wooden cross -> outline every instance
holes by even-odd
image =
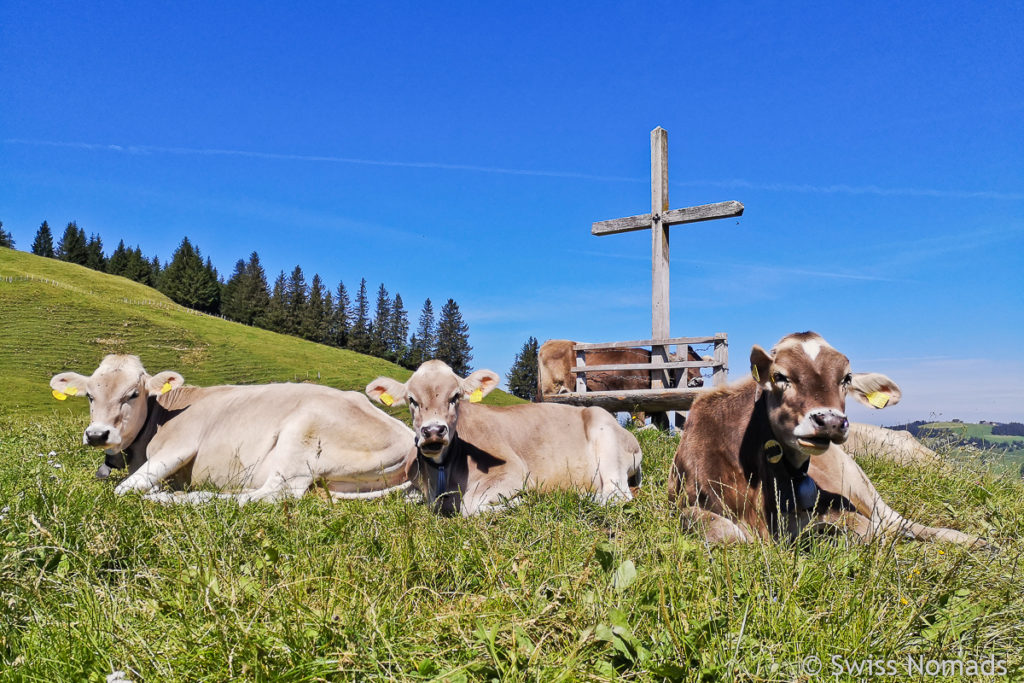
[[[592,235],[600,236],[645,229],[650,229],[652,234],[652,340],[670,339],[669,298],[669,226],[738,216],[742,215],[744,208],[742,203],[733,201],[669,210],[667,147],[667,132],[660,126],[651,131],[651,213],[592,223]],[[652,362],[657,355],[663,362],[668,360],[667,347],[655,345],[652,349]],[[652,388],[664,388],[667,373],[653,373],[652,378]]]

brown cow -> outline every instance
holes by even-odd
[[[848,358],[812,331],[785,336],[769,354],[756,344],[750,353],[752,378],[707,393],[695,401],[686,422],[670,474],[669,497],[680,506],[686,527],[701,527],[710,542],[748,541],[756,537],[794,537],[807,527],[828,528],[847,527],[865,540],[893,532],[924,540],[941,540],[967,545],[984,544],[978,538],[949,529],[930,527],[906,520],[888,506],[852,457],[841,448],[850,427],[844,411],[847,394],[876,409],[897,403],[901,392],[890,378],[876,373],[851,373]]]
[[[538,350],[538,386],[537,401],[543,401],[544,396],[576,392],[576,375],[570,370],[576,366],[575,342],[566,340],[547,340]],[[651,385],[650,370],[624,370],[590,372],[586,373],[587,391],[599,391],[649,389]],[[629,348],[614,350],[589,350],[585,352],[585,362],[590,365],[633,364],[650,364],[651,352],[645,349]]]
[[[570,370],[576,366],[575,342],[567,340],[547,340],[538,350],[538,390],[536,400],[543,401],[545,396],[576,392],[575,374]],[[648,370],[592,371],[586,373],[587,391],[617,391],[647,389],[651,388],[651,376]],[[584,355],[586,365],[639,364],[651,363],[651,351],[639,348],[587,350]],[[698,368],[686,368],[687,387],[703,387],[703,379]],[[692,361],[711,360],[698,355],[692,347],[686,345],[686,360]],[[670,385],[675,386],[677,382],[677,370],[670,373]]]
[[[635,437],[617,424],[615,417],[601,409],[552,404],[529,404],[506,406],[477,405],[480,399],[496,387],[500,378],[490,370],[479,370],[462,380],[444,363],[434,359],[423,364],[405,384],[382,376],[367,385],[366,394],[385,405],[408,403],[412,416],[417,452],[407,463],[409,478],[438,513],[470,515],[507,506],[525,488],[544,490],[567,489],[588,492],[601,504],[632,498],[630,487],[639,484],[642,453]]]

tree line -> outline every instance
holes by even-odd
[[[48,222],[42,221],[30,250],[34,254],[81,265],[99,271],[122,276],[158,289],[178,304],[242,323],[382,358],[412,369],[433,357],[444,361],[463,377],[471,371],[472,350],[468,329],[457,303],[449,297],[436,320],[432,300],[425,299],[414,331],[410,334],[409,316],[399,292],[391,297],[383,282],[377,290],[372,309],[366,279],[362,278],[353,299],[343,281],[331,289],[317,273],[308,284],[301,266],[297,265],[288,276],[282,270],[271,287],[257,252],[253,251],[247,260],[239,259],[230,277],[225,282],[207,256],[204,262],[199,248],[185,237],[165,266],[158,257],[147,258],[139,247],[127,248],[123,239],[108,257],[98,234],[87,235],[73,220],[56,244]],[[0,224],[0,246],[14,247],[13,240]]]

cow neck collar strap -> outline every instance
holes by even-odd
[[[436,469],[438,473],[436,489],[434,500],[438,499],[446,492],[447,482],[447,468],[452,459],[452,452],[455,444],[451,442],[443,460],[439,463],[425,456],[420,453],[420,457],[428,467]]]
[[[777,440],[769,439],[762,445],[762,453],[767,461],[772,464],[782,464],[786,477],[782,479],[782,485],[776,484],[778,503],[780,510],[787,513],[812,510],[818,497],[818,489],[815,481],[807,474],[810,461],[809,457],[798,467],[794,466],[785,455],[784,448]]]

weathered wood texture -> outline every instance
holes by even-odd
[[[573,373],[580,373],[610,371],[618,371],[629,370],[636,371],[693,368],[711,368],[716,366],[716,361],[680,361],[641,363],[633,364],[618,364],[608,365],[578,366],[569,370]]]
[[[727,383],[728,363],[728,340],[722,339],[720,343],[715,343],[713,351],[713,359],[715,363],[715,367],[712,373],[712,387],[718,387],[723,386]]]
[[[712,385],[716,386],[725,381],[728,357],[726,333],[717,333],[709,336],[672,338],[605,343],[579,343],[575,344],[576,364],[570,371],[576,375],[576,392],[544,396],[543,401],[585,406],[597,406],[613,412],[659,412],[688,410],[696,396],[711,387],[693,388],[686,386],[686,377],[677,380],[683,385],[672,388],[657,384],[655,379],[673,369],[712,368]],[[587,391],[585,378],[587,373],[612,372],[651,371],[651,388],[646,390]],[[650,362],[585,365],[585,351],[646,347],[653,348]],[[653,350],[660,348],[668,354],[671,346],[677,346],[677,357],[687,357],[687,345],[714,344],[713,360],[693,360],[667,361],[654,354]]]
[[[578,374],[576,377],[576,389],[577,393],[586,393],[586,378],[584,374]],[[579,349],[577,345],[576,356],[576,364],[577,368],[584,367],[585,365],[585,355],[584,351]]]
[[[722,202],[666,211],[661,216],[661,222],[663,226],[668,226],[707,221],[712,220],[742,216],[745,206],[737,201]],[[650,227],[652,217],[650,213],[633,216],[597,222],[592,223],[592,235],[601,236],[645,229]]]
[[[614,349],[660,345],[694,345],[720,342],[724,342],[728,339],[726,333],[716,333],[715,335],[694,337],[684,337],[628,341],[604,343],[578,343],[574,345],[577,350]]]
[[[669,229],[663,225],[661,215],[669,209],[667,132],[659,126],[651,132],[651,201],[652,275],[652,336],[656,339],[667,338],[670,334],[669,301],[670,297],[669,276]],[[652,389],[658,389],[670,385],[667,373],[658,372],[651,375]],[[652,345],[652,361],[668,362],[668,349],[663,345]]]
[[[694,399],[702,393],[704,389],[649,389],[651,390],[611,391],[560,394],[544,397],[545,402],[561,403],[571,405],[600,407],[613,412],[633,412],[637,411],[656,412],[675,410],[688,410]]]

